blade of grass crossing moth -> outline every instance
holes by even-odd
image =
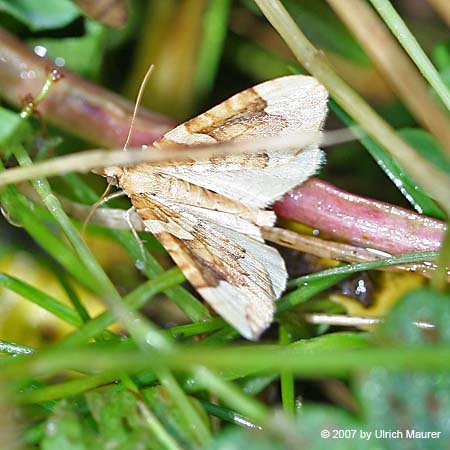
[[[122,305],[122,299],[106,275],[82,240],[78,232],[64,212],[59,202],[52,192],[47,180],[40,178],[31,182],[44,203],[59,224],[86,268],[92,273],[96,281],[100,286],[102,296],[107,305],[117,316],[120,322],[124,322],[125,328],[131,328],[129,313]],[[30,166],[32,162],[25,149],[18,145],[13,152],[21,166]],[[136,329],[132,330],[128,330],[137,337],[137,341],[144,345],[145,341],[143,337],[136,333]],[[142,329],[139,333],[143,333]]]

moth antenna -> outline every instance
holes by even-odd
[[[125,143],[123,147],[123,151],[127,151],[127,147],[131,138],[133,127],[142,98],[144,91],[154,67],[153,63],[147,71],[141,83],[135,103],[133,112],[127,136]],[[99,199],[92,205],[90,210],[86,218],[83,223],[82,230],[82,235],[84,235],[86,230],[87,225],[98,207],[104,203],[117,196],[113,194],[107,198],[107,195],[111,188],[113,182],[109,182],[105,190]]]
[[[126,151],[130,140],[131,139],[132,131],[135,120],[142,98],[145,89],[149,79],[154,69],[154,65],[152,64],[147,71],[141,83],[136,99],[133,113],[128,133],[126,141],[122,150]]]

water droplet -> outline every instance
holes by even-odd
[[[140,270],[138,271],[143,271],[145,268],[145,264],[142,260],[138,259],[140,260],[136,260],[135,265],[136,269]]]
[[[365,285],[365,281],[363,279],[359,279],[361,280],[358,280],[357,286],[355,290],[355,293],[357,296],[363,294],[367,292],[367,289]]]
[[[54,421],[49,421],[46,426],[46,434],[50,436],[54,435],[56,433],[57,429],[56,425]]]
[[[65,59],[62,57],[56,57],[55,60],[55,64],[59,67],[63,67],[65,64]]]
[[[47,52],[47,48],[43,46],[39,45],[36,45],[34,48],[34,53],[39,56],[44,58]]]

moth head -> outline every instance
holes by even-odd
[[[102,168],[93,170],[93,172],[106,178],[108,183],[114,185],[118,185],[120,179],[123,174],[123,172],[122,168],[115,166],[111,166],[113,167]]]

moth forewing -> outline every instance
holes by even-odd
[[[295,75],[280,78],[266,82],[237,94],[221,104],[170,131],[153,145],[160,147],[180,145],[194,145],[231,140],[289,135],[320,130],[327,115],[327,91],[316,79],[307,76]],[[284,151],[274,151],[269,148],[262,148],[261,153],[236,155],[222,158],[216,158],[212,161],[161,167],[161,173],[181,179],[236,200],[246,205],[264,208],[280,198],[283,194],[313,175],[323,162],[323,154],[316,144]]]
[[[264,244],[259,227],[273,225],[275,218],[273,212],[262,210],[267,206],[317,171],[322,161],[322,153],[315,144],[302,148],[279,151],[263,148],[257,153],[217,157],[201,162],[192,161],[160,166],[143,163],[134,167],[106,169],[105,175],[114,176],[119,186],[126,192],[148,230],[156,235],[191,283],[211,306],[247,339],[257,339],[273,320],[274,303],[284,289],[287,276],[284,262],[276,250]],[[327,91],[313,77],[294,75],[266,82],[237,94],[226,101],[169,132],[156,142],[152,151],[169,146],[180,146],[180,150],[199,144],[294,134],[320,130],[326,116]]]

